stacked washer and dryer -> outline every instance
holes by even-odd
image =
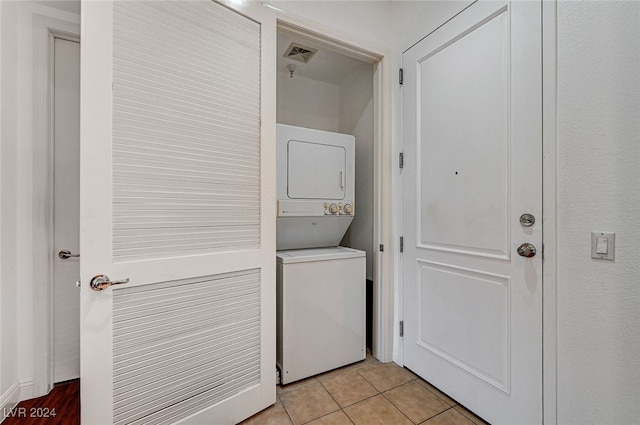
[[[355,215],[355,137],[348,135],[287,125],[277,124],[277,131],[277,321],[277,361],[282,385],[365,359],[366,355],[365,343],[365,252],[338,246]]]

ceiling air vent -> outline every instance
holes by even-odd
[[[286,58],[296,60],[301,62],[306,63],[314,56],[318,49],[311,48],[292,42],[286,50],[283,56]]]

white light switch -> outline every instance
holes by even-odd
[[[608,249],[608,238],[604,237],[597,237],[596,248],[596,254],[605,254],[606,256]]]
[[[614,260],[615,256],[615,233],[605,232],[591,232],[591,257],[597,259]]]

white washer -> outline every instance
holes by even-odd
[[[365,359],[366,355],[365,340],[365,252],[345,247],[277,251],[277,363],[280,368],[282,384],[286,384]]]

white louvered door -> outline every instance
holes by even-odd
[[[184,1],[82,1],[81,116],[81,408],[83,424],[161,424],[180,423],[235,424],[275,402],[275,37],[274,13],[253,2],[235,7],[207,0]],[[112,282],[127,278],[130,282],[92,291],[90,282],[95,275],[107,275]]]

